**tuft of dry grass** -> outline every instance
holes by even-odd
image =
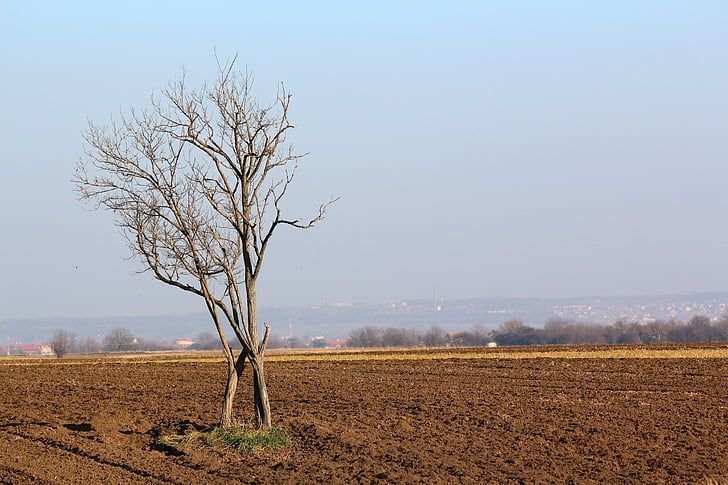
[[[158,439],[158,444],[165,447],[176,448],[191,445],[203,445],[214,448],[228,448],[243,452],[254,452],[260,450],[273,451],[290,446],[291,441],[286,429],[277,426],[266,430],[260,430],[243,426],[231,428],[225,428],[215,427],[208,431],[198,431],[185,435],[175,435],[163,436]]]

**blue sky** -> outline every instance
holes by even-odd
[[[124,315],[197,311],[200,303],[139,274],[108,214],[88,212],[75,198],[69,178],[82,151],[81,135],[87,119],[103,121],[124,108],[148,106],[150,94],[186,69],[193,83],[214,77],[214,49],[223,58],[238,53],[240,64],[254,70],[259,97],[268,98],[281,80],[294,92],[295,146],[309,153],[289,203],[290,212],[304,214],[331,195],[342,196],[324,223],[314,231],[279,233],[267,261],[260,294],[263,305],[286,305],[349,301],[386,301],[429,296],[434,281],[442,297],[616,295],[728,289],[728,191],[724,188],[728,179],[728,5],[724,2],[358,2],[247,4],[240,2],[0,2],[0,249],[3,276],[0,280],[0,317]]]

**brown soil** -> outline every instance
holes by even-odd
[[[155,444],[158,436],[212,425],[217,417],[224,373],[223,363],[195,362],[159,363],[110,362],[101,359],[67,365],[53,361],[30,361],[25,365],[0,365],[0,483],[105,483],[348,482],[454,483],[513,482],[687,482],[728,479],[728,359],[474,359],[405,361],[401,360],[269,362],[267,369],[274,416],[292,435],[293,445],[283,452],[249,454],[201,448],[168,449]],[[250,393],[245,388],[239,397],[240,413],[249,411]]]

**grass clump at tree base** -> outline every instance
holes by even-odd
[[[184,435],[172,435],[160,437],[157,442],[162,446],[176,448],[180,446],[197,444],[212,447],[231,448],[242,452],[244,451],[251,452],[261,450],[273,451],[290,446],[291,440],[286,430],[281,427],[274,427],[264,430],[241,426],[230,428],[215,427],[208,431],[199,431]]]

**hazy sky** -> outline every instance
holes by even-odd
[[[82,149],[80,134],[88,119],[103,121],[123,108],[148,106],[150,94],[186,68],[192,81],[215,76],[214,47],[223,58],[238,53],[241,65],[254,69],[259,96],[270,97],[281,80],[294,92],[295,146],[309,152],[288,207],[303,216],[332,194],[342,196],[327,220],[314,231],[280,232],[269,253],[260,292],[261,304],[292,305],[341,301],[385,301],[430,296],[435,281],[439,297],[617,295],[728,289],[728,7],[725,1],[630,1],[616,2],[420,2],[288,2],[0,2],[0,317],[124,315],[202,311],[199,301],[134,272],[140,266],[124,259],[129,254],[108,213],[83,210],[69,181]]]

